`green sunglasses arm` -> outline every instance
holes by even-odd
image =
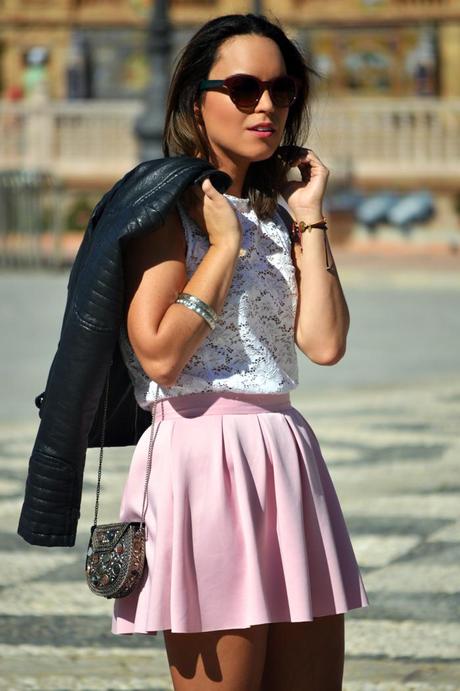
[[[207,88],[218,87],[223,85],[224,84],[224,80],[201,80],[200,84],[199,85],[199,90],[206,90]]]

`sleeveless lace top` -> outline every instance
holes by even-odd
[[[271,220],[261,221],[251,207],[249,199],[224,194],[236,211],[242,227],[242,256],[238,258],[231,285],[215,328],[205,339],[183,369],[172,387],[159,387],[158,400],[186,394],[210,391],[231,391],[239,393],[285,393],[298,385],[298,371],[294,337],[294,323],[298,297],[294,266],[292,262],[289,236],[284,222],[277,212]],[[120,349],[134,385],[135,397],[141,408],[149,409],[154,399],[157,384],[145,374],[132,348],[123,324],[120,334]],[[184,230],[186,243],[186,270],[189,280],[209,248],[209,240],[179,202],[177,206]]]

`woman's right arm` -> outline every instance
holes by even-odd
[[[210,332],[210,327],[202,317],[185,306],[175,302],[180,292],[187,292],[200,298],[210,305],[220,314],[232,281],[241,242],[241,228],[233,207],[206,179],[202,186],[203,209],[202,213],[210,243],[208,250],[191,278],[187,281],[185,261],[185,239],[177,209],[173,206],[162,228],[130,240],[125,249],[124,258],[127,333],[134,351],[147,376],[162,386],[172,386],[183,368]]]

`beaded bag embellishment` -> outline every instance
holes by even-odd
[[[143,524],[139,522],[132,522],[128,523],[114,523],[96,526],[92,526],[86,559],[86,571],[88,585],[92,592],[107,598],[124,597],[131,593],[143,572],[145,559],[145,533]]]

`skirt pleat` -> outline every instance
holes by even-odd
[[[316,436],[305,418],[291,404],[288,394],[238,394],[206,392],[169,399],[158,404],[155,440],[148,491],[146,565],[142,580],[131,595],[114,601],[112,628],[114,634],[142,633],[155,635],[158,631],[195,632],[247,627],[268,622],[311,621],[317,617],[341,613],[369,604],[340,504]],[[120,520],[140,520],[150,433],[149,427],[140,438],[135,449],[121,499]]]

